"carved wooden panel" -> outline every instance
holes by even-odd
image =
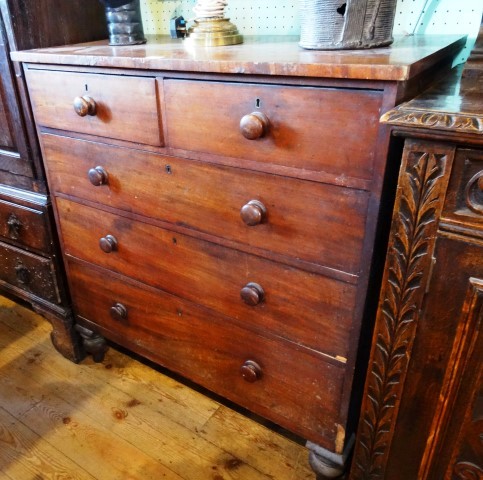
[[[411,141],[406,141],[392,223],[390,240],[384,274],[368,371],[352,469],[350,478],[354,480],[383,479],[404,383],[419,315],[431,269],[435,241],[439,217],[442,209],[455,148],[442,145]]]
[[[483,131],[483,115],[479,114],[471,115],[467,114],[440,112],[429,112],[407,109],[403,106],[392,110],[384,115],[381,120],[394,125],[422,127],[426,128],[442,130],[455,131],[466,133],[481,134]]]
[[[483,479],[483,386],[481,382],[483,374],[483,337],[481,328],[483,323],[483,280],[478,278],[469,278],[465,301],[458,319],[458,328],[453,343],[450,359],[443,384],[443,389],[439,395],[440,401],[433,420],[432,439],[428,444],[418,478],[432,480],[447,479],[462,480]],[[477,248],[474,244],[468,250],[473,260],[483,253],[481,242]]]

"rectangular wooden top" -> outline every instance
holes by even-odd
[[[168,37],[148,37],[148,44],[132,46],[108,46],[108,40],[67,46],[12,52],[11,56],[14,61],[36,63],[99,67],[237,74],[271,75],[372,80],[406,81],[436,64],[443,59],[453,58],[464,45],[466,37],[455,35],[418,35],[397,37],[391,47],[359,50],[319,51],[302,49],[298,44],[298,37],[273,36],[269,37],[246,37],[243,44],[223,47],[193,47],[185,40],[172,39]]]

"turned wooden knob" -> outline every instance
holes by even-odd
[[[97,112],[97,108],[96,103],[93,98],[86,95],[80,96],[74,98],[73,105],[74,109],[77,114],[82,117],[89,115],[90,116],[95,116]]]
[[[113,319],[117,321],[125,320],[126,319],[128,314],[127,309],[123,304],[119,303],[115,303],[110,309],[110,314]]]
[[[240,209],[240,215],[244,223],[249,226],[254,226],[260,224],[264,222],[266,218],[267,210],[263,203],[257,200],[251,200]]]
[[[242,376],[247,382],[252,383],[260,379],[262,375],[262,370],[260,366],[257,362],[251,360],[247,360],[242,366],[240,370]]]
[[[255,306],[259,304],[264,300],[265,294],[263,289],[258,283],[251,282],[241,289],[240,294],[241,298],[246,304],[251,306]]]
[[[88,177],[91,184],[95,186],[99,186],[104,185],[108,183],[108,175],[104,168],[100,166],[96,166],[95,168],[91,168],[88,172]]]
[[[269,120],[267,116],[261,112],[253,112],[244,116],[243,116],[240,122],[240,130],[242,134],[246,139],[253,140],[263,137],[268,132],[269,124]]]
[[[110,253],[117,250],[118,246],[118,244],[117,240],[114,236],[110,235],[106,235],[105,237],[100,238],[99,243],[99,245],[102,251],[106,253]]]

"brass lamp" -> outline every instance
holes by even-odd
[[[224,11],[228,3],[228,0],[198,0],[194,9],[196,16],[193,26],[189,29],[188,33],[189,37],[187,41],[192,44],[198,46],[222,46],[239,44],[243,42],[243,37],[239,33],[236,26],[224,17]]]

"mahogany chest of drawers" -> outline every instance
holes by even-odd
[[[391,187],[399,164],[389,162],[390,140],[386,127],[378,125],[381,114],[421,88],[450,63],[462,41],[448,38],[427,41],[403,39],[392,48],[366,53],[302,52],[294,42],[252,43],[226,49],[192,50],[170,40],[122,50],[98,43],[18,53],[15,58],[26,62],[26,76],[52,194],[77,324],[87,347],[100,360],[104,349],[101,335],[173,370],[309,440],[314,468],[322,475],[340,468],[353,440],[364,367],[364,351],[357,348],[370,332],[370,313],[376,295],[367,295],[377,287],[377,259],[384,256],[385,221],[381,214],[391,207]]]

